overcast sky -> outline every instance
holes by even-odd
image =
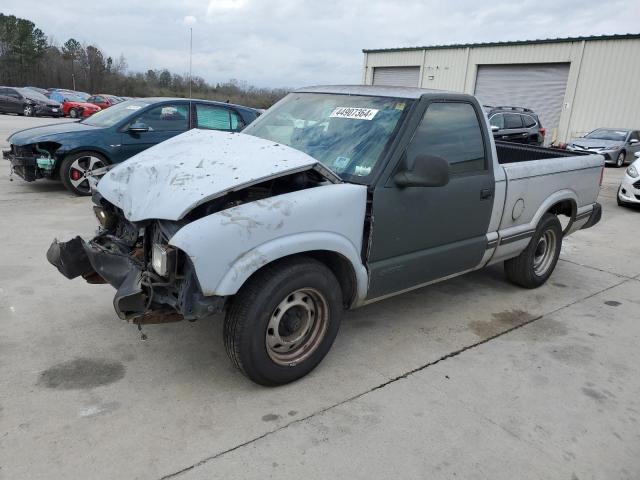
[[[123,53],[132,72],[165,67],[177,73],[188,72],[188,28],[193,27],[194,43],[193,72],[211,82],[221,82],[233,78],[259,86],[298,86],[333,83],[360,83],[363,60],[361,49],[543,38],[636,32],[640,31],[638,0],[603,1],[599,0],[459,0],[438,1],[432,0],[173,0],[121,0],[83,1],[2,0],[0,12],[30,19],[48,35],[62,43],[71,37],[100,47],[107,54],[115,58]]]

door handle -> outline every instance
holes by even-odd
[[[492,198],[493,192],[491,189],[487,188],[483,189],[482,189],[480,193],[480,199],[483,200]]]

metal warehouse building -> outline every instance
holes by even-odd
[[[629,128],[640,129],[640,34],[627,34],[527,41],[521,41],[364,50],[364,65],[363,80],[364,84],[415,86],[476,94],[484,105],[522,106],[533,109],[540,116],[542,124],[547,130],[547,142],[563,142],[599,127]]]

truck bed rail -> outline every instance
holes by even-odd
[[[495,142],[498,159],[499,164],[523,162],[526,161],[547,159],[582,155],[582,153],[576,152],[572,152],[562,149],[534,146],[502,141]]]

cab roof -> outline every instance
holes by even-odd
[[[414,99],[418,99],[426,94],[450,94],[461,95],[458,93],[442,90],[417,88],[417,87],[384,86],[368,85],[329,85],[325,86],[314,86],[306,87],[295,90],[298,93],[322,93],[333,94],[356,95],[384,97]]]

